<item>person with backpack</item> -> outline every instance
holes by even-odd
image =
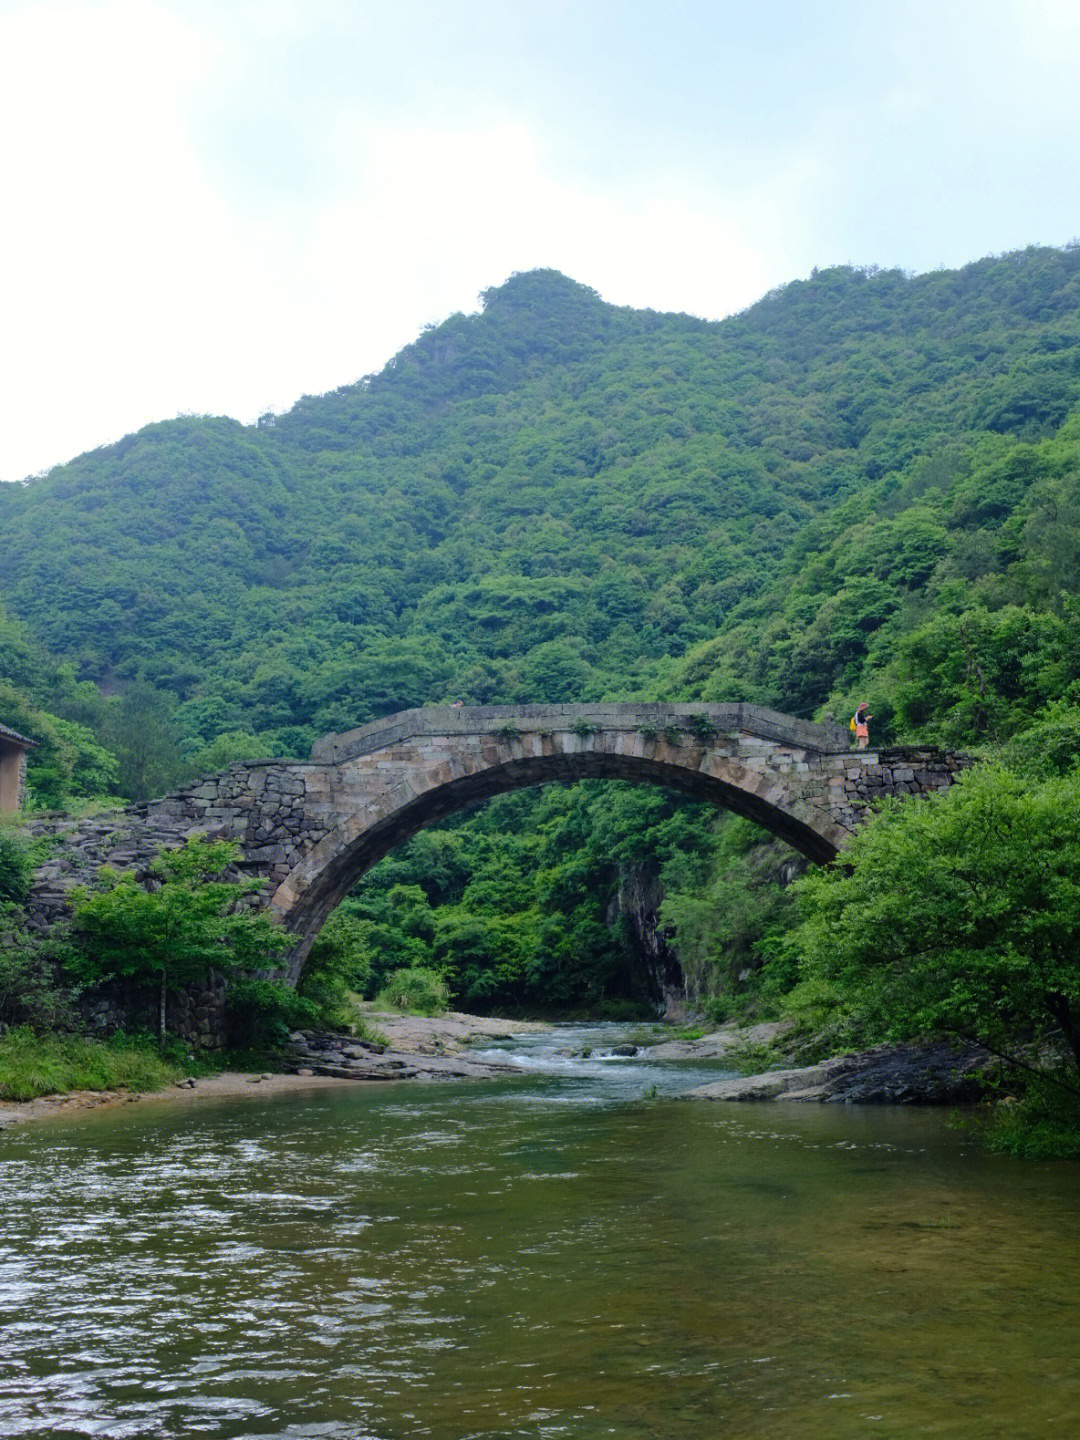
[[[849,728],[855,734],[857,745],[860,750],[868,748],[869,736],[868,721],[874,717],[868,710],[868,702],[860,702],[849,724]]]

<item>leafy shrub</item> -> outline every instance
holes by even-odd
[[[1057,701],[1043,708],[1033,719],[1033,723],[1003,746],[999,757],[1003,763],[1025,776],[1035,780],[1066,774],[1076,766],[1080,757],[1080,706],[1062,701]]]
[[[355,902],[347,900],[330,916],[312,947],[297,989],[300,995],[314,1003],[320,1013],[322,1023],[334,1028],[355,1026],[358,1022],[356,997],[367,993],[372,979],[375,956],[372,941],[373,923],[356,915]]]
[[[988,1149],[1027,1159],[1080,1158],[1080,1096],[1073,1087],[1072,1076],[1058,1068],[1055,1072],[1028,1075],[1017,1088],[1018,1094],[999,1101],[992,1108],[988,1119],[980,1115],[974,1123]]]
[[[572,724],[570,728],[572,732],[583,739],[599,732],[601,727],[582,718],[580,718]]]
[[[1080,772],[1032,783],[1003,766],[985,764],[968,771],[949,789],[914,803],[887,802],[845,850],[845,866],[816,871],[797,882],[805,918],[791,940],[801,953],[804,978],[835,992],[840,1009],[863,1020],[872,1041],[909,1039],[939,1033],[978,1043],[1024,1073],[1035,1056],[1053,1056],[1074,1095],[1080,1098],[1080,973],[1075,962],[1080,931]]]
[[[405,1010],[418,1014],[431,1015],[446,1011],[448,1000],[447,987],[442,977],[435,971],[422,967],[395,970],[389,976],[385,985],[376,998],[375,1005],[384,1009]]]
[[[73,1020],[72,1002],[75,993],[61,982],[58,972],[58,947],[37,941],[23,930],[5,930],[0,917],[0,1023],[12,1026],[26,1026],[35,1031],[67,1027]]]
[[[696,713],[687,716],[685,721],[687,730],[700,740],[708,741],[716,734],[716,728],[714,723],[708,715],[701,713]]]
[[[705,998],[701,1003],[700,1007],[704,1015],[709,1022],[717,1025],[722,1024],[732,1018],[734,1011],[731,997],[726,995],[713,995]]]
[[[32,848],[25,839],[7,828],[0,828],[0,902],[20,902],[28,893],[32,869],[35,862]]]
[[[131,873],[120,875],[104,866],[99,873],[99,888],[94,891],[75,890],[75,923],[80,943],[70,962],[76,977],[92,984],[120,977],[159,985],[159,1038],[165,1039],[166,992],[182,988],[212,969],[253,971],[266,965],[267,957],[289,946],[289,936],[266,914],[237,908],[243,898],[258,888],[259,881],[232,883],[218,879],[238,857],[238,846],[228,842],[209,842],[192,836],[183,848],[162,851],[150,866],[159,883],[157,890],[146,890]]]
[[[318,1025],[324,1020],[320,1008],[313,1000],[301,995],[281,980],[244,978],[231,980],[226,999],[230,1043],[252,1048],[281,1046],[293,1029]]]

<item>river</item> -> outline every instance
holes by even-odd
[[[1073,1436],[1080,1428],[1080,1224],[1075,1164],[1024,1164],[982,1153],[938,1111],[714,1103],[682,1099],[679,1092],[718,1073],[682,1063],[604,1057],[619,1028],[577,1026],[511,1041],[530,1073],[504,1082],[359,1086],[267,1098],[120,1107],[2,1133],[0,1435],[326,1440],[492,1440],[505,1437],[824,1440]]]

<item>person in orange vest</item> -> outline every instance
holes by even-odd
[[[874,717],[868,710],[868,702],[860,702],[850,722],[850,729],[855,733],[857,745],[860,750],[867,748],[869,743],[868,721]]]

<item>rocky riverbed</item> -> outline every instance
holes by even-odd
[[[492,1046],[513,1036],[550,1030],[546,1024],[451,1013],[436,1017],[373,1013],[369,1019],[383,1039],[377,1040],[328,1033],[294,1032],[282,1070],[275,1073],[230,1073],[182,1079],[164,1090],[143,1094],[80,1091],[23,1102],[0,1102],[0,1130],[25,1121],[109,1105],[164,1099],[190,1101],[321,1088],[349,1082],[434,1081],[495,1078],[523,1072],[521,1065],[492,1053]],[[688,1098],[711,1100],[923,1105],[968,1103],[980,1098],[979,1073],[987,1068],[988,1056],[974,1048],[960,1053],[943,1042],[880,1047],[858,1054],[831,1058],[813,1066],[778,1068],[716,1080],[686,1092]],[[612,1053],[639,1056],[662,1062],[729,1058],[734,1069],[748,1048],[782,1042],[785,1023],[769,1023],[741,1029],[731,1023],[695,1039],[679,1038],[645,1046],[625,1044]]]
[[[371,1019],[387,1043],[327,1033],[295,1032],[289,1041],[298,1075],[326,1076],[343,1079],[382,1080],[406,1079],[443,1080],[491,1077],[519,1072],[514,1063],[476,1057],[471,1050],[516,1034],[546,1029],[542,1023],[473,1017],[456,1011],[435,1017],[378,1014]]]

